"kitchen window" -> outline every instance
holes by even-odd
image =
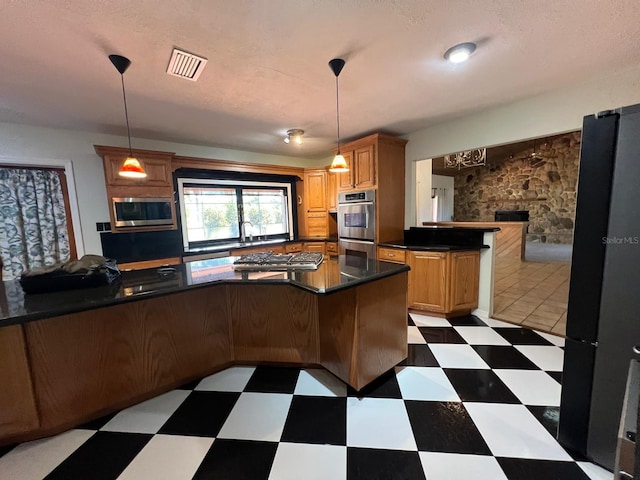
[[[192,250],[205,247],[235,243],[244,240],[272,240],[293,238],[293,221],[290,183],[205,179],[178,178],[178,187],[184,250]]]

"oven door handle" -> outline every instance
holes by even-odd
[[[371,206],[375,203],[372,201],[367,201],[363,202],[343,203],[339,203],[338,207],[355,206],[365,205],[366,206]]]
[[[372,240],[359,240],[347,238],[340,238],[339,241],[341,241],[344,243],[350,243],[348,242],[357,243],[371,245],[373,245],[375,242]]]

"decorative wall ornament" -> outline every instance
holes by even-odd
[[[454,154],[446,155],[444,157],[445,168],[458,168],[458,169],[471,167],[482,166],[486,165],[486,148],[482,148],[480,149],[476,149],[459,152]]]

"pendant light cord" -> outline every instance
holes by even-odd
[[[339,92],[338,79],[338,75],[336,75],[336,101],[337,123],[337,145],[338,143],[337,155],[340,155],[340,137],[339,106]]]
[[[124,103],[125,115],[127,130],[128,138],[128,142],[130,154],[131,157],[133,157],[131,145],[131,140],[129,124],[126,97],[124,82],[124,77],[122,73],[121,76],[123,95]]]

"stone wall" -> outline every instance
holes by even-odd
[[[538,140],[535,150],[541,155],[536,158],[530,156],[533,148],[523,149],[515,152],[507,158],[497,158],[491,155],[491,149],[487,149],[487,161],[485,166],[460,171],[454,178],[455,191],[454,204],[454,221],[493,221],[495,210],[528,210],[530,222],[527,240],[554,243],[572,243],[580,146],[580,131]]]

